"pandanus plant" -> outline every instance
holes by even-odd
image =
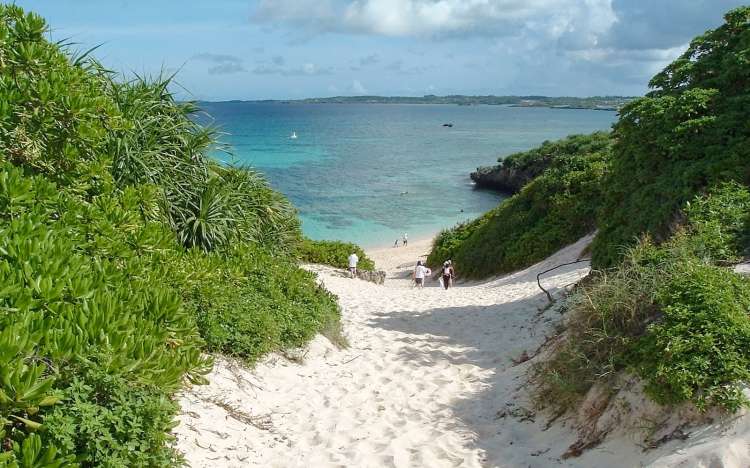
[[[204,186],[179,204],[172,205],[171,214],[179,240],[186,247],[198,247],[204,250],[209,251],[227,243],[235,220],[229,211],[228,196],[223,189],[219,179],[214,178],[206,182]]]

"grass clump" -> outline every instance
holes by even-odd
[[[543,154],[535,150],[527,158],[547,165],[546,169],[524,187],[521,191],[478,219],[443,232],[437,237],[428,260],[430,265],[436,266],[446,259],[451,258],[462,276],[478,278],[507,272],[533,264],[595,229],[598,209],[604,190],[601,182],[608,167],[609,153],[606,134],[596,133],[592,135],[571,137],[556,144],[548,144]]]
[[[740,389],[750,382],[750,315],[750,281],[720,266],[738,257],[743,245],[750,193],[744,186],[728,183],[712,193],[697,199],[686,209],[687,225],[669,241],[658,246],[644,239],[629,251],[621,265],[615,269],[597,274],[591,284],[582,286],[568,301],[569,319],[566,340],[558,345],[550,360],[537,366],[535,375],[538,385],[537,401],[564,410],[576,405],[594,383],[606,383],[620,371],[629,370],[644,379],[648,394],[659,403],[672,404],[690,401],[699,407],[718,406],[734,412],[746,402]]]
[[[366,254],[363,249],[356,244],[338,241],[313,240],[306,238],[299,245],[297,254],[302,262],[320,264],[333,266],[339,268],[348,268],[348,258],[353,252],[359,257],[358,269],[366,271],[371,271],[375,269],[375,264]]]
[[[654,297],[661,272],[643,267],[640,259],[652,246],[645,243],[633,249],[620,268],[599,275],[592,284],[582,286],[565,302],[569,313],[564,341],[556,345],[550,359],[534,368],[534,379],[538,385],[535,398],[542,405],[565,411],[578,403],[595,383],[607,381],[625,368],[624,355],[633,345],[638,336],[644,333],[648,321],[655,313]]]

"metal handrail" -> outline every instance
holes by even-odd
[[[540,276],[544,274],[552,271],[558,268],[583,262],[589,262],[592,260],[589,258],[587,259],[581,259],[571,262],[560,264],[554,267],[544,271],[538,273],[536,277],[538,286],[546,295],[550,303],[554,302],[554,301],[551,295],[541,284],[540,280]]]

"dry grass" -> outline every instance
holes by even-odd
[[[641,259],[643,251],[636,247],[621,268],[607,272],[598,272],[591,282],[579,287],[567,301],[568,319],[562,336],[552,342],[548,359],[536,364],[532,370],[532,381],[536,384],[535,399],[540,407],[552,408],[554,413],[564,412],[576,406],[595,383],[607,381],[625,366],[623,358],[632,343],[645,332],[646,327],[658,314],[653,297],[659,281],[663,279],[661,269],[643,266]]]

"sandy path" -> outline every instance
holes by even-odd
[[[182,396],[182,423],[176,430],[179,448],[193,467],[239,466],[292,467],[457,467],[638,466],[658,458],[658,453],[643,455],[632,441],[615,441],[569,461],[558,458],[575,439],[574,432],[560,423],[545,429],[545,419],[532,413],[523,384],[528,364],[514,365],[513,359],[537,349],[560,316],[553,310],[540,313],[547,300],[536,285],[536,272],[576,259],[589,239],[584,239],[523,272],[486,282],[459,285],[445,292],[433,281],[421,290],[411,288],[409,277],[415,261],[429,250],[429,241],[414,242],[407,248],[391,248],[370,252],[380,268],[388,270],[385,286],[346,278],[330,268],[313,266],[328,289],[338,295],[343,313],[343,326],[351,346],[341,351],[319,337],[305,351],[302,365],[279,356],[271,356],[251,371],[228,361],[218,361],[209,386],[195,388]],[[545,276],[544,285],[554,292],[587,274],[586,263],[561,268]]]

